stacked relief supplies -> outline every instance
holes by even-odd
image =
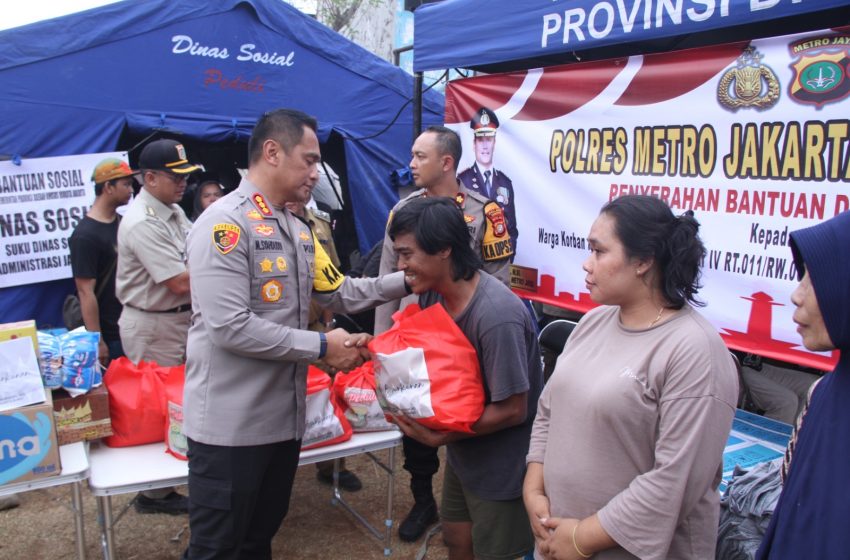
[[[50,390],[44,388],[36,355],[38,346],[34,320],[0,325],[0,484],[25,481],[59,474],[61,471]]]

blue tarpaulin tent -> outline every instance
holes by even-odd
[[[674,2],[663,0],[482,0],[444,0],[436,3],[423,5],[415,11],[414,68],[416,72],[449,68],[469,68],[495,72],[534,68],[589,59],[610,58],[638,53],[661,52],[848,24],[848,0],[684,0]]]
[[[185,139],[190,142],[244,145],[257,118],[268,109],[294,107],[318,117],[322,146],[334,138],[341,147],[337,167],[346,179],[361,251],[381,238],[387,213],[398,197],[389,177],[392,171],[407,164],[413,131],[413,78],[279,0],[149,0],[145,2],[126,1],[59,18],[0,32],[0,156],[28,158],[128,150],[134,146],[128,139],[141,139],[158,130]],[[58,324],[62,298],[72,289],[70,280],[0,290],[0,322],[34,318],[41,324]],[[443,122],[443,96],[429,90],[423,98],[423,125]],[[132,164],[139,153],[130,152]]]

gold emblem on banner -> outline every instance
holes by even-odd
[[[723,74],[718,84],[717,91],[718,100],[720,104],[734,112],[742,108],[754,108],[763,110],[773,106],[778,102],[780,95],[780,85],[777,77],[771,69],[760,62],[763,57],[754,47],[748,47],[738,59],[735,67],[728,70]]]

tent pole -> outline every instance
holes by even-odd
[[[423,74],[422,72],[414,72],[414,96],[413,133],[413,142],[418,137],[421,132],[422,126],[422,96]]]

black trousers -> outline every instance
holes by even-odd
[[[301,440],[294,440],[258,446],[230,447],[205,444],[188,439],[189,476],[189,516],[191,536],[184,558],[192,560],[271,560],[271,541],[287,513],[294,477],[298,464]]]
[[[430,480],[439,470],[439,465],[438,448],[432,447],[424,444],[412,438],[405,435],[402,439],[404,458],[404,463],[403,468],[411,474],[412,479],[421,479],[426,478]]]

